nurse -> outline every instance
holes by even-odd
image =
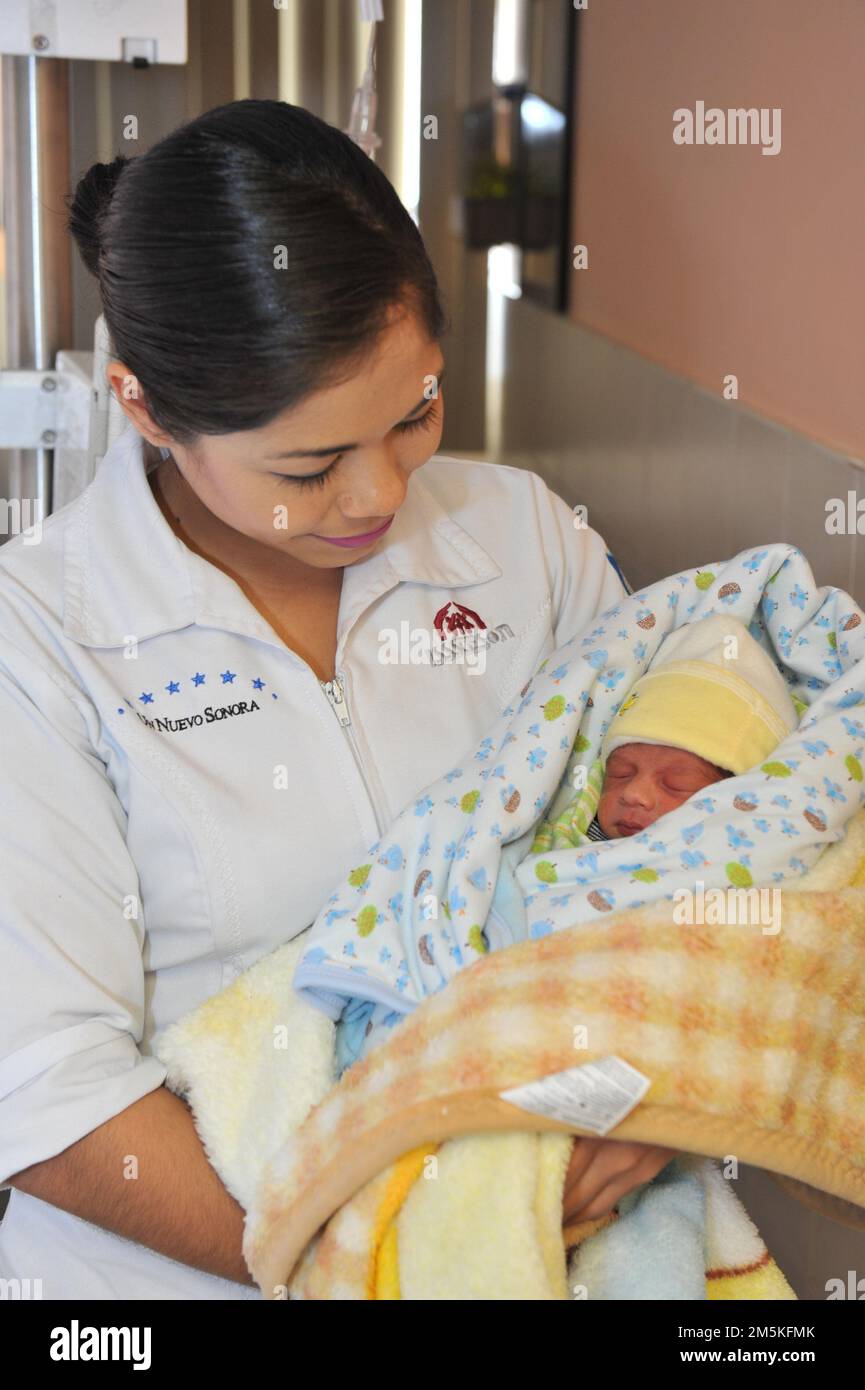
[[[243,1213],[210,1166],[185,1103],[164,1087],[165,1071],[152,1050],[155,1035],[310,924],[337,882],[410,800],[475,744],[550,651],[591,624],[624,593],[603,541],[530,471],[436,455],[442,431],[445,320],[433,271],[416,227],[384,175],[350,139],[304,110],[278,101],[231,102],[184,125],[140,156],[90,168],[70,200],[69,228],[98,285],[114,356],[107,374],[128,421],[81,496],[46,521],[38,546],[17,537],[0,549],[0,715],[4,752],[0,813],[0,1185],[13,1189],[0,1232],[0,1276],[55,1299],[258,1299],[241,1254]],[[588,1140],[574,1144],[565,1217],[598,1214],[669,1161],[669,1150]],[[383,637],[407,624],[458,649],[468,634],[485,659],[395,663],[382,658]]]

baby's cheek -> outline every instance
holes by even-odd
[[[607,822],[607,818],[612,808],[613,798],[609,791],[604,790],[601,795],[596,813],[596,817],[605,835],[611,835],[611,828]]]
[[[675,794],[666,794],[662,799],[655,818],[656,819],[677,809],[686,802],[690,793]]]

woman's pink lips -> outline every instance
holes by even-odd
[[[363,535],[343,538],[322,536],[315,537],[340,546],[349,547],[363,545],[383,534],[393,522],[395,514],[385,522],[383,526],[372,532]]]

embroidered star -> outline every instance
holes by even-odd
[[[220,675],[223,683],[232,683],[236,677],[236,673],[232,673],[228,670]]]
[[[200,673],[196,673],[192,678],[194,686],[199,686],[205,682],[205,676]]]
[[[143,703],[153,703],[153,694],[144,692],[140,695],[139,700]]]
[[[255,678],[252,682],[254,689],[263,689],[265,684],[260,678]]]
[[[172,681],[164,688],[171,694],[178,693],[180,689],[180,684],[176,681]]]

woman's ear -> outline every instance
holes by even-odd
[[[154,422],[149,413],[143,391],[137,378],[123,362],[113,359],[107,363],[105,373],[110,389],[129,420],[134,424],[140,435],[158,448],[171,442],[167,435]]]

